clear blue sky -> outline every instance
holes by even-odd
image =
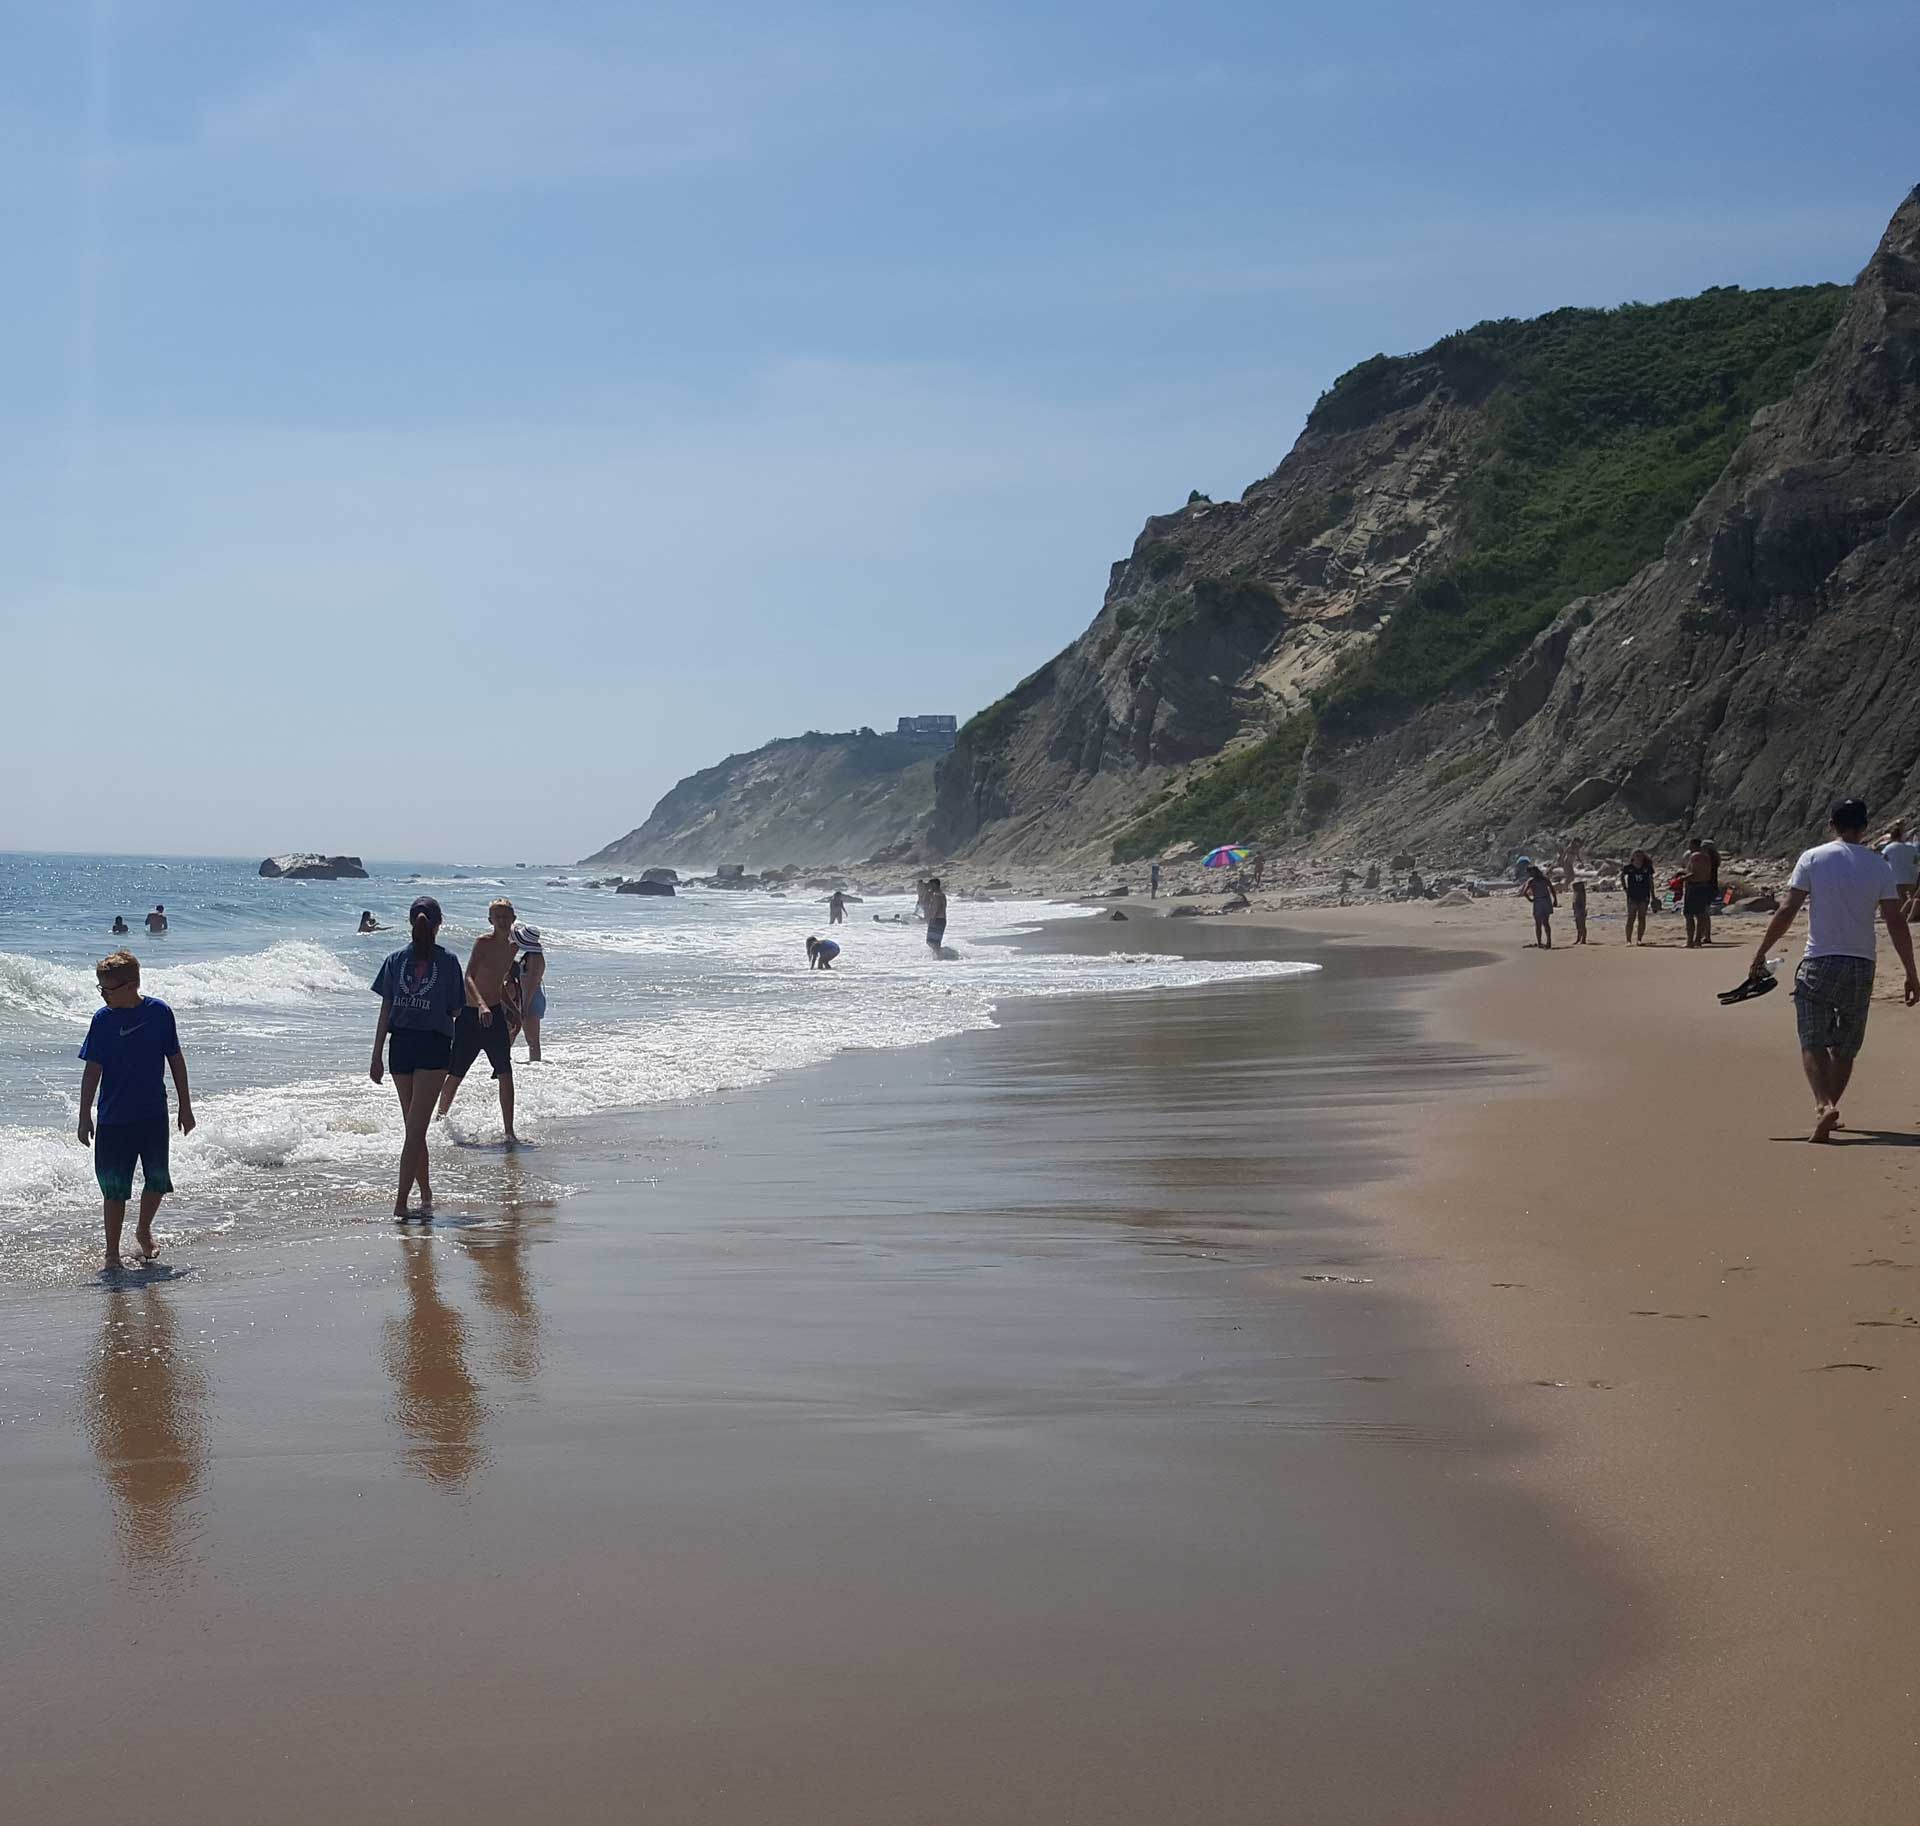
[[[775,735],[982,706],[1083,628],[1144,517],[1201,490],[1229,497],[1280,461],[1319,389],[1351,363],[1492,315],[1853,275],[1919,170],[1920,9],[1906,5],[1128,4],[918,6],[249,4],[238,0],[0,0],[0,231],[0,618],[9,664],[0,846],[244,853],[317,846],[402,858],[569,860],[634,825],[678,775]]]

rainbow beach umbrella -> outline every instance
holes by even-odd
[[[1224,845],[1213,850],[1203,858],[1202,866],[1209,869],[1239,867],[1251,859],[1251,850],[1245,846],[1235,845]]]

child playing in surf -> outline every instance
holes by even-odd
[[[809,936],[806,941],[806,952],[808,956],[810,969],[827,970],[831,968],[832,960],[839,955],[841,947],[835,941],[821,939],[816,936]]]
[[[80,1144],[94,1148],[97,1181],[102,1194],[106,1270],[121,1268],[120,1242],[136,1162],[143,1173],[136,1237],[141,1262],[152,1261],[159,1253],[151,1230],[163,1197],[173,1189],[169,1173],[169,1127],[163,1065],[172,1072],[177,1102],[177,1121],[183,1136],[195,1128],[186,1068],[173,1013],[164,1001],[139,994],[140,966],[132,954],[121,949],[96,965],[97,982],[104,1005],[94,1016],[79,1056],[84,1062],[77,1133]],[[97,1129],[94,1118],[96,1092],[99,1100]]]

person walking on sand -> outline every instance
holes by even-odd
[[[1711,915],[1717,875],[1717,860],[1710,848],[1696,836],[1689,836],[1682,891],[1682,909],[1685,923],[1687,948],[1699,948],[1711,945]]]
[[[512,1050],[513,1029],[509,1011],[508,977],[514,951],[515,908],[503,897],[492,902],[488,908],[489,930],[474,941],[465,975],[466,1002],[457,1015],[447,1074],[438,1099],[437,1120],[446,1118],[467,1072],[484,1049],[494,1073],[506,1143],[515,1144]]]
[[[1530,864],[1518,891],[1520,895],[1529,899],[1532,905],[1534,924],[1534,943],[1537,948],[1552,949],[1551,917],[1559,899],[1548,876],[1539,866]]]
[[[387,956],[370,987],[382,998],[369,1074],[376,1086],[390,1069],[405,1123],[394,1217],[403,1222],[409,1218],[408,1197],[416,1184],[420,1194],[419,1215],[424,1221],[433,1215],[426,1133],[449,1065],[457,1016],[466,1003],[465,981],[457,959],[436,942],[443,915],[436,899],[422,894],[409,907],[411,943]]]
[[[1634,851],[1619,873],[1626,904],[1626,943],[1645,944],[1646,923],[1654,892],[1654,864],[1649,853],[1641,849]]]
[[[1571,910],[1575,928],[1574,944],[1582,946],[1588,944],[1587,929],[1587,882],[1577,878],[1572,885],[1570,895]]]
[[[1157,861],[1150,864],[1150,898],[1157,899],[1161,880],[1161,864]]]
[[[1764,976],[1769,949],[1786,935],[1803,904],[1809,905],[1809,934],[1805,954],[1796,972],[1793,990],[1803,1067],[1815,1101],[1816,1119],[1809,1141],[1824,1144],[1841,1124],[1841,1102],[1863,1043],[1871,1002],[1876,956],[1875,916],[1882,920],[1906,973],[1902,1000],[1911,1008],[1920,998],[1911,933],[1897,894],[1893,868],[1863,841],[1869,815],[1863,800],[1849,798],[1835,803],[1830,816],[1835,840],[1802,852],[1791,875],[1787,892],[1755,949],[1749,975]]]
[[[931,877],[926,884],[925,904],[927,925],[925,942],[935,955],[939,955],[947,923],[947,897],[939,877]]]
[[[1897,891],[1901,900],[1903,914],[1911,921],[1915,911],[1916,886],[1920,883],[1920,848],[1907,839],[1903,821],[1895,821],[1880,848],[1880,852],[1893,870]]]
[[[512,939],[519,952],[514,964],[513,980],[516,987],[521,1027],[528,1041],[528,1063],[541,1063],[541,1025],[548,1011],[544,983],[547,962],[540,930],[531,924],[517,923],[512,928]]]
[[[174,1079],[179,1129],[184,1136],[195,1129],[187,1072],[172,1010],[164,1001],[139,994],[140,966],[134,955],[120,949],[96,964],[97,984],[104,1006],[95,1013],[79,1055],[84,1062],[77,1133],[81,1145],[94,1147],[96,1178],[102,1195],[106,1270],[121,1269],[120,1242],[136,1161],[143,1176],[135,1240],[141,1261],[152,1261],[159,1253],[151,1229],[163,1198],[173,1190],[169,1169],[169,1130],[163,1063]],[[97,1129],[94,1117],[96,1092],[99,1099]]]

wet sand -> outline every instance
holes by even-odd
[[[556,1207],[506,1197],[404,1238],[378,1217],[352,1233],[205,1247],[148,1286],[0,1293],[10,1652],[0,1676],[0,1750],[21,1818],[205,1822],[647,1818],[659,1822],[1502,1822],[1584,1817],[1618,1707],[1672,1652],[1628,1543],[1537,1470],[1563,1410],[1529,1412],[1489,1385],[1389,1214],[1412,1198],[1394,1138],[1418,1110],[1505,1093],[1514,1067],[1437,1034],[1405,1001],[1434,994],[1431,956],[1334,951],[1317,979],[1017,1005],[997,1030],[920,1051],[855,1055],[719,1102],[625,1119],[598,1153],[539,1169],[589,1188]],[[1295,943],[1135,925],[1127,946]]]

